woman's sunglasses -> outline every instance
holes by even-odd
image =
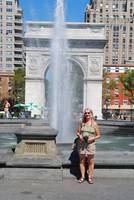
[[[91,114],[91,112],[85,112],[85,114]]]

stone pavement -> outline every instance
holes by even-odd
[[[3,200],[40,200],[38,199],[47,200],[86,200],[84,199],[99,200],[101,199],[106,200],[133,200],[134,194],[134,188],[133,190],[134,182],[134,170],[126,169],[120,170],[122,169],[106,169],[104,170],[100,169],[96,169],[94,173],[94,185],[89,185],[86,180],[83,184],[78,184],[76,177],[70,175],[69,169],[63,169],[63,178],[61,179],[60,173],[55,169],[12,169],[15,173],[11,173],[11,169],[8,169],[7,172],[8,177],[0,177],[0,199]]]
[[[77,162],[71,162],[70,157],[72,153],[71,149],[59,152],[58,156],[52,159],[47,159],[42,157],[20,156],[22,157],[15,156],[13,152],[5,150],[0,150],[0,200],[36,200],[40,199],[45,200],[69,200],[73,199],[82,200],[86,199],[97,200],[103,199],[104,200],[133,200],[134,196],[134,152],[118,152],[110,151],[112,152],[97,151],[95,158],[94,183],[95,184],[89,185],[86,180],[83,184],[79,184],[77,180],[78,176],[77,170],[78,170]]]

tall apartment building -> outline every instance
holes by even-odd
[[[107,81],[116,80],[118,87],[109,91],[106,84],[104,91],[108,91],[107,94],[102,95],[112,95],[108,108],[111,110],[119,110],[130,111],[130,103],[127,98],[123,95],[122,84],[118,82],[120,75],[128,70],[134,70],[134,0],[90,0],[90,4],[87,7],[85,13],[85,22],[96,23],[101,23],[105,24],[105,28],[107,40],[107,44],[104,50],[104,69],[108,74],[106,79]],[[107,107],[105,98],[103,101],[103,106],[104,110]]]
[[[22,17],[23,19],[23,14],[22,10],[19,5],[19,0],[0,0],[0,96],[2,97],[6,97],[9,95],[11,88],[11,78],[13,77],[14,71],[16,68],[23,67],[24,63],[23,60],[23,22]],[[3,86],[3,82],[4,83],[6,82],[7,87]]]
[[[106,26],[105,31],[106,29],[106,34],[108,41],[108,42],[105,48],[104,61],[105,59],[104,64],[124,64],[128,61],[134,60],[134,7],[134,0],[91,0],[89,5],[87,6],[85,14],[85,22],[96,23],[104,23]]]

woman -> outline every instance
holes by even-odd
[[[9,113],[10,103],[6,100],[5,99],[4,108],[5,114],[5,118],[9,118]]]
[[[77,131],[77,136],[79,137],[80,141],[80,153],[79,151],[80,157],[80,164],[81,178],[79,179],[79,183],[83,183],[85,179],[85,159],[87,156],[88,164],[88,182],[89,184],[93,184],[93,178],[92,180],[93,175],[94,165],[94,156],[96,148],[95,141],[99,139],[100,137],[100,132],[97,124],[94,120],[93,117],[93,113],[91,109],[87,108],[84,111],[83,121],[82,122]]]

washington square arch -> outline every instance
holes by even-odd
[[[82,84],[83,90],[83,94],[81,94],[82,104],[83,108],[87,107],[91,107],[98,119],[102,119],[102,91],[103,69],[103,64],[104,48],[106,43],[105,32],[105,26],[102,24],[78,23],[66,23],[66,36],[68,40],[69,44],[69,53],[68,51],[70,62],[75,66],[75,70],[78,67],[83,77],[83,81],[78,84]],[[50,53],[51,39],[54,37],[53,32],[53,23],[49,22],[27,22],[27,30],[24,37],[26,50],[26,76],[25,99],[25,103],[35,103],[39,107],[32,111],[32,116],[39,116],[43,118],[44,113],[42,109],[46,105],[47,101],[46,96],[46,83],[44,80],[45,74],[46,74],[50,64]]]

